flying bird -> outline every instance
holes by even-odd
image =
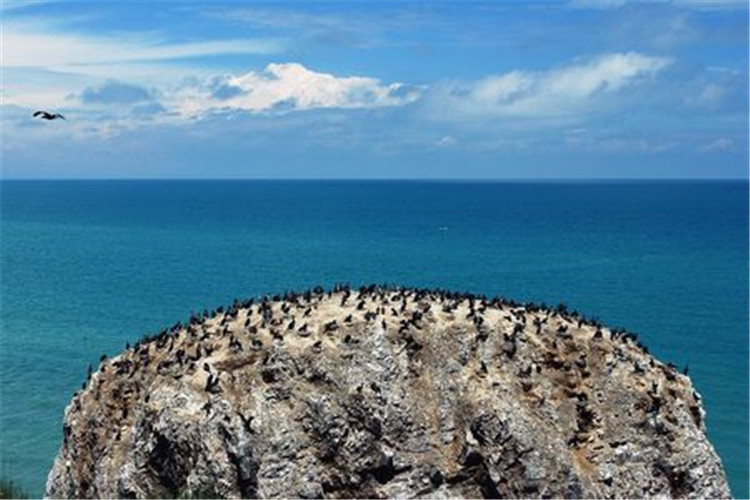
[[[53,114],[46,111],[36,111],[33,113],[33,117],[38,117],[46,120],[50,120],[61,119],[65,120],[65,118],[62,114],[58,113]]]

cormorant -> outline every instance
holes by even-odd
[[[58,113],[50,113],[46,111],[35,111],[32,116],[36,118],[38,117],[42,119],[49,120],[61,119],[65,120],[65,118],[62,114]]]
[[[217,386],[220,380],[219,381],[219,376],[214,377],[211,373],[206,381],[205,390],[206,392],[215,393],[221,392],[221,388]]]
[[[253,431],[251,425],[252,421],[254,417],[255,416],[245,417],[242,413],[238,412],[237,413],[242,421],[244,427],[247,432],[253,433]]]

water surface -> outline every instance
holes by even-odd
[[[709,436],[724,462],[735,496],[748,497],[748,187],[746,182],[499,183],[355,181],[5,181],[1,183],[0,266],[0,473],[17,481],[34,495],[42,494],[47,473],[60,444],[62,411],[85,377],[87,364],[95,364],[102,353],[114,354],[144,334],[187,318],[190,312],[232,303],[233,298],[345,282],[355,285],[372,282],[424,287],[438,286],[551,304],[563,303],[609,324],[637,332],[657,358],[689,367],[689,373],[705,400]]]

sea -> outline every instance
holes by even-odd
[[[34,497],[43,494],[46,477],[61,443],[63,410],[102,354],[114,355],[139,338],[203,310],[230,304],[234,299],[343,283],[358,286],[371,283],[443,288],[555,305],[562,303],[608,325],[634,331],[656,357],[687,369],[706,406],[708,435],[726,468],[734,496],[748,498],[748,312],[748,181],[586,181],[547,182],[166,180],[162,181],[4,181],[0,182],[0,477],[12,480]]]

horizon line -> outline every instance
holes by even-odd
[[[26,177],[18,177],[4,178],[0,175],[0,182],[53,182],[93,181],[102,182],[135,181],[143,182],[156,181],[187,181],[191,182],[210,181],[306,182],[355,182],[359,181],[372,182],[484,182],[490,183],[511,182],[538,183],[589,182],[725,182],[750,182],[750,177],[579,177],[544,177],[540,178],[524,177],[408,177],[254,177]]]

